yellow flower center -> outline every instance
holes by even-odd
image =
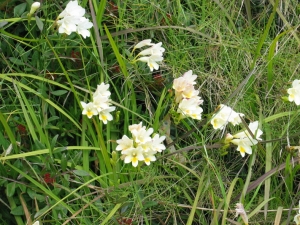
[[[93,112],[89,110],[87,112],[87,116],[90,117],[94,116],[93,115]]]
[[[245,147],[244,149],[241,145],[240,150],[240,152],[245,153]]]
[[[102,120],[105,121],[107,120],[107,116],[103,115],[101,115]]]

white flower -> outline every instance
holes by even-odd
[[[146,129],[146,127],[144,126],[142,126],[142,122],[138,123],[140,124],[134,124],[129,126],[129,131],[133,132],[131,131],[136,130],[137,132],[142,129]]]
[[[131,149],[134,148],[133,144],[133,140],[129,138],[125,135],[123,135],[122,139],[115,141],[119,144],[118,145],[116,148],[117,152],[118,151],[122,150],[122,154],[126,153],[126,151]]]
[[[295,225],[300,225],[300,209],[299,209],[298,213],[294,218],[294,222],[297,224]],[[300,200],[299,202],[299,206],[300,208]]]
[[[151,141],[151,137],[150,136],[153,132],[154,131],[153,128],[149,128],[148,130],[144,129],[140,129],[139,131],[135,130],[132,130],[131,132],[133,136],[135,142],[139,144],[144,144],[150,141]]]
[[[109,121],[113,120],[113,116],[109,113],[113,111],[114,111],[116,107],[112,106],[110,107],[109,107],[100,111],[99,114],[99,119],[103,121],[104,124],[107,124],[107,121]]]
[[[166,50],[162,47],[161,48],[162,42],[158,42],[160,43],[155,44],[154,43],[151,47],[144,50],[139,53],[138,56],[154,55],[161,56],[164,54],[162,53]]]
[[[39,225],[40,224],[39,221],[36,221],[36,222],[31,225]]]
[[[231,122],[234,126],[241,123],[241,121],[240,117],[243,117],[244,115],[245,114],[235,112],[233,109],[225,105],[222,104],[219,106],[220,110],[215,114],[213,114],[213,119],[212,117],[211,124],[212,124],[214,129],[223,129],[225,125],[226,126],[228,122]]]
[[[243,158],[245,155],[245,153],[250,154],[252,154],[252,150],[251,146],[252,146],[258,143],[257,140],[246,138],[242,138],[240,139],[235,139],[231,140],[231,144],[232,143],[238,146],[237,148],[237,152],[238,150]]]
[[[297,224],[295,225],[300,225],[300,213],[298,214],[294,217],[294,222]]]
[[[57,24],[59,28],[58,31],[60,33],[65,33],[69,36],[72,32],[76,32],[81,35],[85,38],[90,36],[90,33],[88,29],[92,27],[93,25],[88,19],[84,17],[85,11],[85,9],[80,6],[79,6],[77,1],[70,1],[67,5],[65,9],[59,14]]]
[[[194,86],[190,84],[191,85],[187,85],[184,90],[183,90],[181,94],[183,98],[187,98],[187,99],[195,97],[199,94],[199,91],[194,89]]]
[[[287,91],[289,95],[288,99],[289,99],[290,102],[295,102],[296,105],[300,105],[300,80],[294,80],[292,84],[292,88],[289,88]]]
[[[64,10],[59,14],[58,18],[62,18],[68,16],[80,17],[84,16],[85,12],[85,9],[78,5],[78,4],[77,0],[73,1],[70,1],[66,6],[65,10]]]
[[[87,18],[83,17],[81,17],[77,27],[77,33],[81,35],[82,35],[83,38],[90,37],[90,31],[87,29],[90,29],[93,25],[94,24],[90,22]]]
[[[143,152],[141,147],[136,147],[138,148],[132,148],[127,150],[129,151],[126,151],[126,154],[124,160],[125,163],[132,163],[132,166],[136,167],[138,165],[138,161],[143,161],[144,159]]]
[[[230,139],[232,139],[230,142],[238,146],[237,151],[239,151],[244,158],[245,154],[245,153],[250,154],[252,154],[252,150],[251,146],[255,145],[259,142],[256,140],[263,140],[259,137],[264,133],[258,128],[258,121],[256,121],[249,124],[249,129],[254,136],[254,137],[251,136],[248,130],[243,131],[236,134],[232,136],[230,136]]]
[[[146,39],[142,41],[141,41],[137,44],[134,46],[134,50],[138,48],[141,48],[145,46],[150,46],[155,44],[151,43],[151,39]]]
[[[145,164],[149,166],[151,161],[156,161],[156,157],[153,155],[157,152],[149,151],[147,152],[143,152],[144,160]]]
[[[178,103],[183,99],[186,98],[192,98],[196,97],[199,93],[199,91],[194,89],[195,80],[197,77],[197,75],[193,75],[192,70],[190,70],[185,73],[181,77],[174,79],[172,88],[175,90],[175,102]]]
[[[196,98],[192,98],[190,99],[184,99],[179,103],[177,113],[180,113],[182,118],[191,117],[191,118],[201,120],[201,115],[203,111],[203,109],[198,105],[198,101]]]
[[[156,133],[155,135],[152,139],[150,147],[152,150],[152,151],[156,153],[157,152],[161,152],[166,149],[165,145],[162,143],[165,139],[167,137],[163,136],[159,137],[158,133],[157,135]]]
[[[100,85],[97,85],[97,88],[94,94],[93,93],[93,97],[97,96],[101,95],[99,96],[104,96],[108,97],[112,94],[111,93],[108,89],[109,89],[109,84],[105,84],[103,81]]]
[[[159,64],[156,62],[161,62],[163,59],[164,58],[160,55],[150,55],[152,56],[147,56],[138,58],[137,60],[139,61],[146,62],[151,71],[155,70],[153,69],[158,70],[159,68]]]
[[[185,79],[188,84],[192,84],[192,85],[196,84],[195,80],[197,79],[197,75],[193,75],[193,74],[192,70],[187,71],[186,73],[184,73],[182,77]]]
[[[138,164],[138,161],[144,161],[146,165],[150,165],[150,162],[156,161],[155,153],[160,152],[166,149],[165,145],[162,143],[166,136],[160,136],[156,133],[152,139],[150,135],[154,132],[153,128],[146,129],[146,127],[142,125],[142,121],[138,124],[129,125],[129,129],[132,134],[133,139],[131,139],[125,135],[123,135],[122,139],[116,141],[118,145],[117,144],[116,150],[122,153],[121,159],[124,159],[124,163],[131,163],[135,168]]]
[[[31,8],[29,14],[30,15],[31,15],[36,12],[36,11],[40,6],[40,2],[34,2],[31,6]]]
[[[87,117],[90,118],[95,115],[98,115],[98,112],[93,103],[91,102],[87,104],[87,103],[80,101],[82,102],[80,102],[83,108],[82,114],[85,115],[89,116]]]
[[[62,19],[57,21],[59,28],[58,32],[60,33],[64,33],[68,35],[69,35],[73,32],[76,32],[77,30],[77,22],[75,22],[80,20],[80,18],[75,17],[71,16],[67,16]]]
[[[255,139],[258,140],[263,140],[259,137],[264,133],[258,128],[258,121],[254,121],[256,122],[251,122],[248,127],[251,132],[254,136]],[[244,138],[253,139],[248,130],[247,130],[240,132],[232,136],[235,138]]]
[[[96,108],[98,112],[100,112],[105,109],[109,107],[110,103],[109,102],[109,98],[105,96],[102,96],[98,95],[94,97],[93,98],[93,103],[95,108]]]

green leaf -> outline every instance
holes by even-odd
[[[143,205],[143,210],[144,210],[153,206],[159,205],[158,204],[158,202],[154,201],[149,201],[144,204]]]
[[[20,190],[23,192],[26,192],[27,186],[23,184],[18,184],[17,187],[21,189]]]
[[[89,176],[89,173],[83,170],[73,170],[73,173],[79,176]]]
[[[13,64],[18,65],[24,65],[26,64],[22,61],[18,59],[13,57],[9,57],[9,59]]]
[[[67,155],[64,153],[63,152],[61,159],[61,169],[64,173],[66,171],[67,165],[67,161],[68,163],[67,159]]]
[[[44,26],[43,22],[41,20],[38,16],[35,16],[36,23],[40,31],[42,31]]]
[[[68,92],[67,90],[59,90],[55,91],[53,91],[50,93],[56,96],[60,96]]]
[[[45,202],[45,196],[37,194],[33,191],[30,189],[28,189],[27,192],[31,199],[36,199],[40,202]]]
[[[24,12],[25,12],[27,3],[23,3],[19,5],[17,5],[14,9],[14,17],[21,17]]]
[[[23,215],[24,215],[24,210],[22,206],[19,206],[15,207],[15,208],[11,210],[11,214],[18,216]]]
[[[10,182],[12,183],[8,183],[6,187],[6,193],[8,197],[12,197],[13,196],[15,192],[16,184],[15,182]]]

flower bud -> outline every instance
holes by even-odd
[[[36,11],[40,6],[40,2],[34,2],[31,6],[31,8],[29,14],[30,15],[31,15],[36,12]]]

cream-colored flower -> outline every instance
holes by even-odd
[[[113,111],[114,111],[116,107],[112,106],[107,108],[106,108],[100,111],[99,114],[99,118],[102,122],[103,121],[104,124],[107,124],[107,121],[111,121],[113,120],[113,116],[109,113]]]
[[[161,62],[164,58],[160,55],[149,55],[151,56],[146,56],[138,58],[137,61],[139,61],[146,62],[148,66],[150,69],[150,71],[157,70],[159,69],[159,64],[156,62]]]
[[[140,144],[144,144],[152,140],[150,136],[153,132],[154,131],[153,128],[149,128],[148,130],[141,128],[143,129],[137,130],[133,130],[131,131],[133,138],[135,142],[135,143]]]
[[[125,155],[124,162],[127,163],[132,163],[132,166],[136,167],[138,165],[138,161],[144,161],[143,151],[141,147],[136,147],[138,148],[134,148],[127,150]]]
[[[218,107],[220,108],[218,112],[214,114],[213,114],[212,118],[211,123],[212,124],[214,129],[223,129],[228,123],[229,122],[233,124],[234,126],[241,123],[241,118],[239,118],[244,116],[244,114],[235,112],[231,107],[222,104]]]
[[[259,137],[264,133],[258,128],[258,121],[254,121],[256,122],[250,122],[248,127],[251,132],[254,136],[254,139],[259,140],[263,140]],[[244,138],[253,139],[248,130],[247,130],[240,132],[232,136],[235,138]]]
[[[289,88],[287,91],[289,95],[288,98],[290,102],[295,102],[296,105],[300,105],[300,80],[294,80],[292,84],[292,88]]]
[[[85,115],[89,116],[88,117],[88,118],[92,118],[92,116],[97,115],[98,115],[98,112],[96,108],[92,102],[88,103],[88,104],[84,102],[80,101],[82,102],[80,102],[83,108],[82,114]]]
[[[153,43],[151,43],[151,39],[146,39],[144,40],[139,42],[139,43],[135,45],[133,51],[136,49],[141,48],[145,46],[151,46],[155,44]]]
[[[231,137],[232,140],[230,142],[238,146],[237,151],[239,151],[244,158],[245,154],[245,153],[250,154],[252,154],[252,150],[251,146],[255,145],[259,142],[256,140],[263,140],[259,137],[264,133],[258,128],[258,121],[256,121],[249,124],[249,129],[254,136],[254,137],[251,136],[248,130],[243,131],[236,134],[232,136]]]
[[[162,42],[158,42],[160,43],[155,44],[154,43],[151,47],[144,50],[139,53],[138,56],[149,56],[153,55],[162,56],[164,51],[166,50],[162,47],[161,48]]]
[[[122,154],[127,153],[125,152],[131,149],[134,148],[133,144],[133,140],[129,138],[125,135],[123,135],[122,139],[115,141],[119,144],[118,145],[116,148],[117,151],[122,151]]]
[[[198,102],[196,98],[192,98],[190,99],[184,99],[179,103],[177,113],[180,113],[182,118],[190,117],[194,119],[201,120],[201,115],[203,111],[203,110],[198,104]]]
[[[68,35],[69,35],[73,32],[77,32],[78,34],[82,35],[83,38],[89,37],[90,33],[88,29],[92,27],[94,25],[88,19],[84,17],[85,11],[85,9],[80,6],[77,1],[70,1],[66,6],[65,10],[64,10],[59,14],[57,24],[59,28],[58,31],[60,33],[64,33]]]
[[[155,153],[157,152],[150,151],[146,151],[148,152],[143,152],[144,160],[145,164],[149,166],[151,162],[152,161],[156,161]]]

